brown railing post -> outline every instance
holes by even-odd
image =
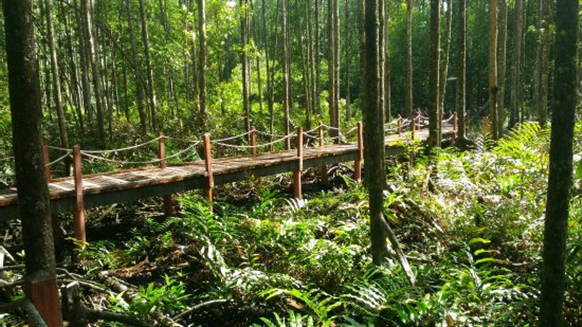
[[[303,169],[303,128],[298,126],[297,131],[297,154],[298,158],[297,167],[295,171],[294,169],[293,176],[293,184],[294,194],[295,198],[300,199],[302,198],[301,179],[301,173]]]
[[[60,318],[59,301],[59,295],[56,276],[54,274],[50,274],[43,270],[44,274],[39,272],[27,277],[24,286],[25,293],[32,303],[42,319],[48,327],[57,327],[63,325]],[[29,318],[28,320],[30,326],[34,326],[33,320]]]
[[[362,123],[358,121],[357,128],[357,140],[358,152],[354,167],[355,171],[354,172],[354,178],[357,182],[361,181],[362,166],[363,154],[363,134]]]
[[[205,166],[207,174],[208,186],[204,190],[204,196],[208,199],[209,203],[209,208],[212,213],[213,209],[213,194],[214,182],[212,164],[211,147],[210,138],[210,134],[206,133],[204,136],[204,144]]]
[[[43,138],[43,155],[45,168],[45,172],[47,183],[50,183],[52,178],[51,177],[50,159],[50,158],[47,141],[46,138]]]
[[[256,136],[256,132],[254,128],[253,128],[250,133],[250,142],[251,146],[252,156],[256,156],[257,154],[257,147]]]
[[[318,130],[319,138],[319,147],[322,148],[324,147],[324,131],[323,124],[320,122]],[[323,184],[327,184],[328,180],[327,167],[325,165],[321,167],[321,181]]]
[[[84,208],[83,186],[82,177],[82,156],[81,151],[79,146],[74,146],[73,151],[74,173],[75,192],[76,198],[73,215],[74,237],[78,240],[84,245],[86,244],[85,215]]]
[[[402,118],[400,114],[399,113],[397,120],[397,132],[399,137],[401,137],[402,133]]]
[[[158,156],[160,160],[160,168],[163,169],[167,168],[165,149],[165,137],[163,132],[159,132],[159,141]],[[163,196],[164,215],[169,216],[173,214],[173,202],[171,193]]]
[[[416,122],[416,118],[417,117],[413,116],[410,123],[411,129],[411,139],[414,140],[415,136]]]

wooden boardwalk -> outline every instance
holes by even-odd
[[[109,173],[82,175],[82,196],[84,203],[84,208],[88,208],[132,201],[143,198],[166,195],[196,189],[209,188],[209,180],[205,161],[201,160],[184,164],[169,166],[165,168],[153,167],[117,171]],[[299,163],[297,149],[284,151],[244,156],[212,159],[212,172],[215,186],[248,179],[251,174],[257,177],[297,171]],[[303,169],[359,160],[358,142],[303,149]],[[74,210],[77,197],[74,177],[53,179],[49,184],[52,213],[56,213]],[[15,187],[0,189],[0,222],[18,217],[17,192]],[[386,137],[387,154],[394,154],[401,151],[401,147],[393,144],[400,139],[410,139],[410,132],[400,135],[391,135]],[[429,132],[425,129],[416,131],[415,137],[423,141],[427,139]],[[443,134],[450,135],[455,132],[451,124],[443,123]]]

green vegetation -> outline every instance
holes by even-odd
[[[290,326],[495,325],[534,326],[538,312],[543,217],[548,164],[549,133],[535,124],[526,124],[515,129],[495,145],[486,135],[478,138],[476,149],[468,153],[453,149],[439,150],[431,157],[417,158],[415,167],[409,168],[407,163],[392,165],[388,174],[385,211],[417,275],[417,284],[411,287],[396,258],[389,256],[382,267],[372,265],[368,232],[367,195],[362,186],[346,177],[331,190],[312,193],[304,200],[293,200],[256,182],[250,184],[256,201],[242,207],[220,202],[215,214],[210,213],[204,200],[197,195],[184,195],[180,200],[183,210],[180,216],[162,220],[149,218],[122,243],[105,241],[90,243],[81,253],[85,278],[95,278],[101,271],[139,284],[134,301],[126,302],[121,294],[104,299],[109,309],[149,320],[153,311],[175,317],[190,307],[203,304],[200,308],[180,317],[179,321],[238,326]],[[578,155],[570,218],[565,316],[572,326],[582,324],[582,205],[580,187],[582,180],[582,124],[578,124],[575,151]],[[97,298],[104,296],[88,288],[84,295]]]

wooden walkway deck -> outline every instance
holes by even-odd
[[[161,196],[190,190],[207,188],[209,184],[204,161],[196,161],[190,163],[166,167],[165,169],[154,167],[117,171],[103,174],[83,175],[82,180],[83,188],[84,208],[88,208],[117,203],[122,203],[148,197]],[[219,185],[247,179],[250,174],[258,177],[296,171],[298,164],[297,149],[285,151],[259,154],[252,156],[231,157],[212,160],[212,167],[215,185]],[[304,148],[303,153],[303,169],[357,160],[359,149],[357,143],[330,145],[319,148]],[[51,180],[49,186],[52,212],[56,213],[74,210],[76,198],[74,177]],[[18,218],[17,191],[15,187],[0,190],[0,222]],[[410,133],[405,133],[401,136],[391,135],[386,137],[387,154],[394,154],[400,151],[401,147],[395,146],[394,142],[400,139],[410,139]],[[429,133],[425,128],[416,132],[416,138],[425,141]],[[443,127],[443,134],[450,135],[454,132],[452,125],[445,123]]]

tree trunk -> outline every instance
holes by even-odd
[[[550,26],[549,22],[550,16],[549,0],[540,0],[540,26],[541,32],[540,43],[538,48],[539,54],[539,60],[538,83],[539,93],[537,101],[538,105],[538,122],[542,128],[546,126],[548,112],[547,114],[549,79],[549,50]]]
[[[515,6],[514,10],[515,18],[515,24],[513,58],[512,77],[513,81],[512,83],[511,104],[510,102],[511,109],[511,113],[509,125],[509,128],[513,127],[521,121],[520,110],[523,101],[522,91],[523,87],[522,83],[522,50],[523,28],[523,22],[524,0],[515,0]]]
[[[384,0],[383,2],[384,20],[385,18],[384,31],[384,53],[385,51],[384,66],[383,83],[384,91],[383,91],[385,99],[383,106],[383,110],[385,115],[385,119],[387,122],[392,119],[391,104],[390,64],[389,43],[389,0]]]
[[[363,114],[364,108],[363,98],[366,73],[365,54],[366,50],[365,27],[365,0],[357,0],[358,24],[359,48],[359,64],[360,86],[360,96],[361,100],[360,109]]]
[[[45,13],[47,21],[47,36],[50,52],[50,60],[52,75],[54,103],[57,114],[60,139],[60,146],[63,148],[68,149],[69,145],[66,119],[64,111],[64,104],[62,99],[60,79],[59,68],[57,60],[57,54],[54,39],[54,30],[52,18],[51,0],[45,0]],[[64,172],[68,177],[70,165],[70,161],[68,157],[64,161]]]
[[[451,45],[452,25],[452,0],[446,0],[447,9],[446,16],[444,42],[444,50],[443,55],[441,59],[441,69],[439,97],[439,109],[441,113],[445,110],[445,98],[447,89],[448,81],[448,76],[450,56]],[[442,113],[441,118],[442,120]]]
[[[497,0],[489,0],[489,105],[492,137],[496,140],[499,139],[500,135],[498,127],[498,115],[497,104],[498,89],[497,78],[498,78],[497,65]]]
[[[329,79],[328,83],[329,95],[329,106],[330,126],[337,128],[330,131],[333,138],[339,136],[340,119],[339,108],[339,15],[337,2],[339,0],[328,0],[328,63]],[[336,143],[341,140],[336,139]]]
[[[572,182],[573,160],[573,139],[577,98],[577,46],[578,42],[579,6],[578,0],[558,0],[556,6],[556,37],[554,99],[555,107],[552,113],[552,125],[550,151],[549,178],[546,203],[542,273],[542,280],[540,304],[540,326],[544,327],[557,326],[564,326],[563,307],[566,278],[565,274],[569,212],[570,193]]]
[[[458,93],[457,104],[458,130],[458,143],[466,143],[467,138],[466,131],[466,127],[468,123],[466,120],[466,55],[467,49],[466,36],[467,32],[466,7],[466,0],[459,0],[459,12],[458,33],[457,37],[458,39],[459,57],[458,55],[457,80]]]
[[[283,86],[283,99],[284,121],[284,125],[285,135],[289,135],[291,133],[290,128],[290,110],[291,92],[290,77],[291,73],[290,60],[289,37],[288,28],[288,8],[289,10],[288,1],[290,0],[283,0],[282,24],[283,42],[283,65],[284,69]],[[289,149],[291,148],[291,142],[288,137],[286,140],[286,148]]]
[[[206,7],[205,0],[198,0],[198,34],[199,46],[198,53],[199,57],[198,68],[198,87],[199,113],[203,129],[204,131],[207,123],[207,107],[206,72],[207,68],[206,57],[207,48],[206,35]]]
[[[385,182],[384,157],[384,125],[383,112],[379,97],[379,91],[380,81],[378,61],[380,52],[379,45],[379,11],[378,0],[365,0],[365,44],[364,51],[361,55],[365,57],[365,73],[363,89],[364,147],[364,153],[366,168],[366,183],[369,193],[371,248],[373,262],[377,265],[382,264],[386,249],[386,238],[383,228],[383,190]]]
[[[507,0],[499,0],[499,20],[498,67],[498,81],[497,114],[497,128],[499,132],[499,136],[503,135],[505,116],[505,92],[506,66],[507,38]]]
[[[385,16],[385,4],[387,0],[379,0],[378,4],[379,26],[378,34],[379,40],[378,47],[379,45],[379,59],[378,57],[379,81],[380,82],[379,89],[380,105],[382,110],[384,110],[384,104],[386,101],[385,89],[384,85],[385,79],[384,80],[385,73],[386,49],[385,47],[386,31],[385,27],[387,23]],[[384,116],[385,120],[387,118]]]
[[[405,77],[406,81],[405,100],[405,114],[408,119],[413,119],[413,67],[412,50],[413,46],[412,41],[412,0],[406,0],[406,31],[405,40],[406,46],[406,64]]]
[[[105,139],[104,116],[102,100],[102,92],[100,83],[101,81],[101,76],[99,67],[96,56],[96,49],[93,36],[92,11],[91,5],[89,0],[82,0],[81,5],[83,16],[83,20],[86,44],[86,52],[88,60],[91,66],[94,94],[97,111],[97,120],[98,134],[102,143]]]
[[[308,64],[307,60],[309,55],[307,52],[308,48],[304,46],[303,40],[303,36],[302,23],[300,17],[299,3],[295,0],[295,10],[299,17],[296,24],[297,30],[297,37],[300,56],[302,67],[302,81],[304,91],[305,103],[305,126],[306,130],[311,130],[311,111],[310,86]]]
[[[146,65],[147,88],[148,103],[150,114],[151,126],[154,131],[158,131],[158,121],[156,109],[155,82],[154,84],[152,66],[151,62],[149,44],[149,38],[147,26],[147,20],[144,3],[144,0],[139,0],[141,27],[142,40],[144,51],[144,57]]]
[[[10,104],[18,197],[18,202],[24,243],[26,272],[24,289],[49,327],[60,326],[60,316],[55,268],[55,259],[52,227],[51,222],[49,192],[45,174],[42,147],[42,134],[41,123],[42,119],[40,86],[34,35],[33,12],[33,5],[31,0],[3,0],[4,27],[6,38],[6,49]]]
[[[136,59],[134,67],[136,98],[141,130],[145,133],[147,130],[147,120],[146,111],[144,107],[144,93],[143,78],[141,66]],[[137,45],[135,40],[133,15],[132,14],[132,0],[125,0],[126,14],[127,15],[129,40],[130,40],[130,46],[131,52],[137,55]]]
[[[351,98],[350,89],[351,85],[350,81],[351,55],[350,53],[351,49],[351,39],[350,16],[350,0],[346,0],[345,5],[345,54],[345,72],[346,94],[345,93],[346,101],[346,108],[345,119],[346,123],[350,121],[351,117]]]
[[[440,125],[441,125],[439,110],[439,97],[440,53],[440,0],[430,0],[431,8],[430,49],[431,59],[430,64],[431,66],[429,82],[429,135],[428,144],[429,148],[440,147],[441,141]]]

